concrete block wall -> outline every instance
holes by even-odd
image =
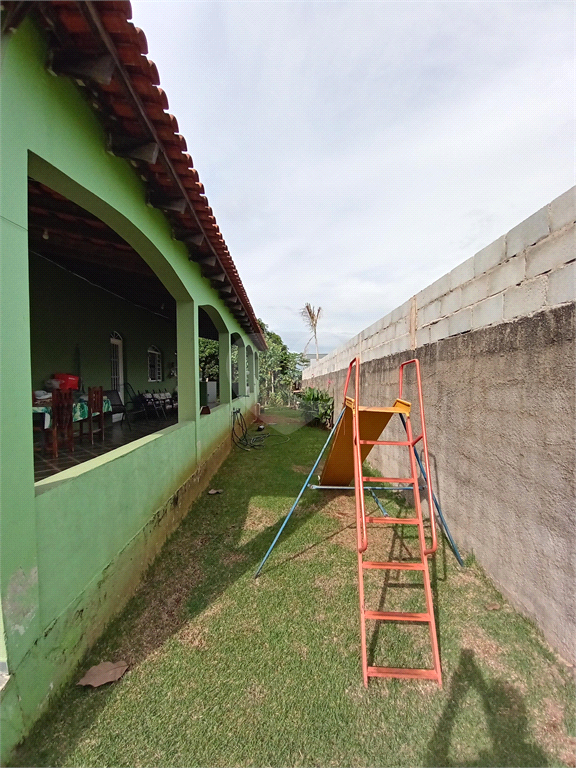
[[[574,300],[576,293],[575,243],[576,191],[574,187],[445,275],[319,361],[315,361],[303,373],[303,381],[347,366],[351,359],[359,354],[364,362],[411,349],[465,332],[515,319]]]
[[[572,189],[353,339],[306,370],[303,384],[329,390],[340,403],[348,362],[358,353],[361,359],[361,399],[366,406],[392,403],[398,392],[398,365],[415,356],[421,364],[434,488],[459,547],[472,552],[511,603],[539,625],[548,641],[571,663],[576,663],[576,526],[575,490],[576,440],[575,239],[576,189]],[[402,450],[376,447],[369,462],[390,476],[400,476],[407,465]],[[407,375],[405,397],[414,401],[413,381]],[[393,431],[386,439],[401,439]]]

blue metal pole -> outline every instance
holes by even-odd
[[[376,503],[380,509],[384,517],[388,517],[389,516],[376,494],[373,488],[372,489],[371,487],[366,490],[370,490],[371,494],[373,497]]]
[[[433,501],[437,510],[442,527],[445,534],[460,566],[464,567],[464,563],[461,557],[457,547],[452,537],[447,524],[443,516],[440,506],[434,493],[432,492]],[[413,446],[413,450],[424,479],[428,485],[428,481],[424,467],[415,446]],[[406,431],[406,422],[403,414],[399,414],[405,429]]]
[[[262,568],[283,531],[287,523],[298,504],[304,492],[322,457],[324,452],[336,430],[345,412],[345,408],[343,408],[328,437],[311,471],[297,497],[292,507],[286,517],[282,525],[257,570],[254,577],[257,578]]]

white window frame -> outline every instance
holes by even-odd
[[[148,364],[148,382],[155,383],[163,381],[162,374],[162,355],[159,349],[153,345],[148,347],[148,356],[147,360]],[[154,372],[155,378],[151,378],[152,359],[155,373]]]

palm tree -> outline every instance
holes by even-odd
[[[315,342],[316,352],[316,359],[319,359],[317,336],[317,324],[321,314],[321,306],[316,309],[309,303],[306,303],[304,307],[301,310],[301,314],[306,324],[312,333],[312,336],[306,345],[304,353],[313,337]]]

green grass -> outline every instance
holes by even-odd
[[[220,495],[203,494],[149,571],[139,591],[83,662],[75,679],[96,662],[125,659],[131,668],[120,682],[94,690],[69,685],[14,756],[17,766],[574,766],[573,685],[569,672],[548,648],[535,628],[511,609],[471,557],[462,571],[442,541],[431,567],[444,678],[442,691],[435,683],[372,679],[367,690],[363,687],[360,664],[353,495],[308,490],[257,581],[253,574],[301,487],[328,433],[300,425],[294,412],[278,409],[266,413],[276,423],[262,450],[234,451],[210,484],[225,491]],[[368,637],[370,652],[376,663],[415,666],[429,663],[428,637],[422,627],[387,625]],[[368,606],[421,607],[422,595],[418,573],[394,572],[367,584]],[[414,539],[399,540],[391,531],[370,541],[385,555],[402,545],[414,552]],[[389,494],[384,503],[394,515],[407,514],[406,504]]]

